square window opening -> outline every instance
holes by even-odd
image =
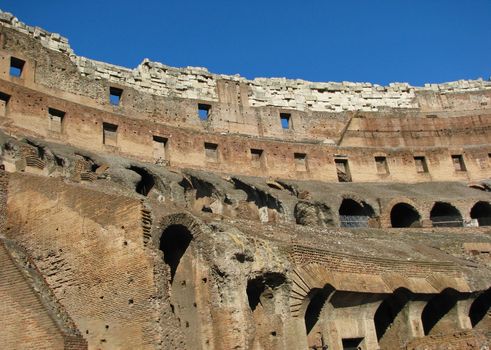
[[[253,166],[258,167],[262,166],[263,158],[263,150],[259,149],[250,149],[251,155],[251,159]]]
[[[426,160],[424,156],[416,156],[418,157],[414,157],[415,167],[416,165],[416,171],[419,173],[428,173],[428,168]]]
[[[283,129],[291,129],[291,114],[289,113],[280,113],[280,117],[281,125]]]
[[[117,134],[118,126],[114,124],[104,122],[103,125],[103,144],[112,146],[116,146],[117,144]]]
[[[10,64],[10,76],[15,77],[21,77],[24,69],[25,63],[25,61],[15,57],[11,57]]]
[[[338,180],[340,182],[352,182],[352,178],[350,172],[349,164],[347,159],[335,159],[335,162]]]
[[[211,112],[211,105],[207,104],[198,104],[198,115],[200,120],[205,121],[209,119]]]
[[[304,153],[294,153],[294,158],[296,171],[307,171],[307,155]]]
[[[204,144],[206,160],[216,162],[218,161],[218,144],[205,142]]]
[[[154,158],[158,160],[166,160],[166,154],[168,139],[164,137],[154,135],[153,138],[153,148]]]
[[[7,107],[11,96],[2,92],[0,92],[0,117],[2,117],[6,116],[7,112]]]
[[[117,106],[121,103],[122,93],[123,95],[123,90],[119,88],[114,87],[110,87],[110,96],[109,94],[110,104],[112,105]]]
[[[65,116],[65,112],[52,108],[48,108],[49,124],[49,130],[55,132],[61,133],[62,132],[62,128],[63,122]]]
[[[375,157],[375,161],[377,169],[377,173],[380,174],[389,174],[389,170],[387,160],[388,159],[384,156],[377,156],[379,157]]]
[[[360,349],[364,338],[343,338],[342,341],[343,350],[356,350]]]
[[[462,155],[453,155],[451,156],[455,171],[466,171],[466,168],[464,160]]]

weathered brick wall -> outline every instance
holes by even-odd
[[[8,207],[9,221],[6,231],[9,238],[23,245],[30,254],[56,296],[64,306],[89,344],[89,348],[100,349],[126,348],[151,349],[159,342],[159,333],[156,308],[152,301],[154,297],[153,260],[144,250],[141,223],[141,202],[136,199],[115,196],[73,185],[67,185],[57,179],[53,179],[13,174],[10,182]]]
[[[0,242],[0,306],[1,324],[0,331],[1,347],[5,349],[45,349],[47,350],[64,349],[64,338],[62,333],[46,310],[36,294],[17,267],[2,242]]]

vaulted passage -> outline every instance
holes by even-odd
[[[409,292],[405,289],[397,289],[393,294],[389,296],[381,303],[376,312],[374,316],[374,321],[377,335],[377,339],[380,341],[386,334],[388,330],[393,323],[397,316],[405,306],[409,299]]]
[[[452,289],[446,289],[431,299],[430,299],[423,311],[421,316],[425,335],[428,335],[435,326],[455,305],[457,301],[457,292]]]
[[[309,335],[319,320],[320,315],[321,311],[327,300],[329,296],[334,289],[329,285],[322,289],[318,288],[311,290],[308,296],[310,301],[306,309],[304,317],[307,335]]]
[[[147,196],[150,191],[154,186],[155,182],[153,177],[149,172],[142,168],[134,166],[131,166],[129,169],[135,172],[141,176],[141,180],[137,183],[135,188],[136,192],[141,194],[145,196]]]
[[[352,199],[347,198],[343,199],[342,203],[339,209],[339,215],[340,223],[342,227],[368,227],[368,222],[369,218],[373,216],[374,212],[370,206],[364,202],[359,203]]]
[[[185,226],[181,225],[172,225],[165,229],[161,237],[160,242],[160,249],[164,255],[164,262],[170,267],[171,275],[171,282],[172,282],[176,273],[179,264],[181,259],[189,245],[193,237],[190,232]]]
[[[420,226],[420,215],[416,209],[412,206],[406,203],[399,203],[394,205],[391,211],[390,218],[391,216],[391,226],[395,228],[416,227]]]
[[[433,207],[430,213],[430,218],[432,222],[434,227],[463,227],[463,222],[462,217],[459,211],[455,207],[448,203],[442,202],[436,202]]]
[[[487,202],[481,201],[480,201],[475,204],[471,210],[471,211],[470,215],[472,219],[477,219],[479,226],[491,226],[491,204]]]
[[[491,304],[491,289],[489,289],[478,296],[471,306],[469,311],[469,315],[471,322],[473,328],[480,323],[490,312]],[[491,318],[491,314],[487,317]]]

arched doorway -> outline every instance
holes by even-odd
[[[480,201],[475,204],[471,210],[470,215],[472,219],[477,219],[479,226],[491,226],[491,204],[488,202]]]
[[[484,293],[480,294],[472,304],[469,313],[469,317],[471,321],[472,327],[476,327],[490,312],[491,304],[491,289],[487,289]],[[488,322],[491,326],[491,320],[488,319]],[[488,316],[491,318],[491,315]]]
[[[405,306],[409,299],[410,292],[406,289],[400,288],[386,298],[384,300],[380,305],[377,310],[374,316],[374,321],[376,330],[377,338],[380,341],[386,334],[391,325],[393,324],[397,316]]]
[[[398,203],[392,207],[390,215],[391,221],[391,226],[395,228],[418,227],[420,226],[420,215],[416,209],[412,206],[406,203]]]
[[[430,334],[431,331],[437,324],[455,305],[457,301],[457,292],[452,289],[446,289],[432,298],[428,302],[423,310],[421,317],[424,331],[425,336],[426,335]]]
[[[457,208],[448,203],[442,202],[436,202],[433,207],[430,213],[430,218],[434,227],[463,227],[463,222],[462,217],[460,213]]]
[[[169,225],[163,232],[160,241],[160,249],[163,253],[164,257],[164,262],[169,266],[171,275],[170,281],[173,281],[181,259],[188,247],[193,237],[192,235],[185,225]]]
[[[368,227],[368,221],[374,214],[373,208],[364,202],[360,203],[354,200],[349,198],[344,198],[339,209],[339,218],[341,227]]]

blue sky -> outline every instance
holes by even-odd
[[[491,0],[331,0],[292,1],[288,0],[237,1],[157,0],[133,1],[91,0],[79,1],[57,0],[40,1],[20,0],[2,0],[0,9],[13,13],[22,21],[68,37],[73,49],[79,55],[128,67],[136,67],[145,57],[173,66],[205,66],[213,73],[239,74],[248,78],[261,77],[280,77],[297,78],[314,81],[366,81],[383,85],[401,80],[418,86],[426,82],[440,82],[463,79],[489,78],[491,74]]]

